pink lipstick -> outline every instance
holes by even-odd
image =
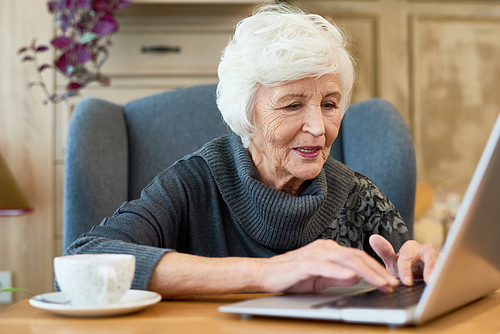
[[[321,151],[321,146],[306,146],[304,147],[298,147],[293,149],[294,151],[302,157],[308,159],[313,159],[319,156],[319,155]]]

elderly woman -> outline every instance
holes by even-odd
[[[333,286],[350,286],[362,279],[389,293],[400,281],[410,286],[416,273],[428,279],[438,255],[434,248],[408,240],[407,229],[395,208],[372,181],[329,157],[330,148],[338,133],[342,117],[348,105],[354,78],[353,65],[342,35],[334,25],[320,16],[309,14],[285,5],[269,5],[240,22],[220,61],[217,103],[225,121],[235,133],[212,140],[198,151],[183,158],[161,173],[143,190],[140,198],[124,204],[110,217],[74,242],[65,253],[128,253],[136,256],[137,264],[133,288],[157,291],[166,298],[240,292],[310,292]]]

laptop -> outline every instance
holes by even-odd
[[[426,285],[419,281],[412,288],[401,286],[397,288],[406,291],[421,290],[412,305],[405,305],[395,298],[395,294],[384,294],[364,282],[349,288],[332,288],[313,294],[286,294],[247,300],[219,307],[219,311],[240,314],[244,317],[267,316],[329,320],[337,321],[378,324],[384,324],[392,326],[418,325],[483,297],[500,288],[500,115],[499,115],[472,178],[453,224],[449,232],[430,281]],[[388,299],[388,304],[380,300]],[[377,301],[371,301],[374,296]]]

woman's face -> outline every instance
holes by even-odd
[[[256,129],[250,145],[250,154],[263,182],[267,185],[294,195],[300,194],[302,183],[315,177],[319,174],[329,154],[331,146],[338,133],[341,121],[340,101],[341,95],[337,75],[329,74],[316,78],[307,78],[277,86],[268,86],[260,85],[256,92],[253,123]]]

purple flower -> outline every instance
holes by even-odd
[[[119,9],[124,8],[131,5],[131,1],[124,0],[120,0],[115,6],[116,9]]]
[[[43,45],[41,46],[40,46],[36,48],[36,52],[44,52],[49,50],[49,48],[47,46]]]
[[[52,45],[59,49],[63,49],[67,47],[72,44],[74,43],[73,39],[65,36],[61,36],[61,37],[54,38],[51,42]]]
[[[111,9],[110,6],[109,0],[94,0],[92,4],[93,9],[96,11],[102,11],[106,12]]]
[[[66,32],[70,25],[69,26],[69,21],[67,16],[63,14],[62,13],[60,20],[60,25],[63,32]]]
[[[83,64],[92,59],[92,57],[90,53],[88,51],[86,46],[84,45],[77,45],[74,51],[75,57],[76,55],[75,60],[77,64]]]
[[[75,3],[76,7],[86,10],[89,9],[91,4],[92,0],[76,0]]]
[[[114,17],[115,11],[131,5],[133,1],[127,0],[47,0],[47,9],[53,16],[56,28],[56,36],[49,42],[56,50],[56,57],[51,63],[38,66],[37,57],[40,52],[48,51],[48,47],[44,45],[36,45],[36,39],[29,45],[18,50],[23,62],[31,62],[35,64],[37,71],[41,72],[49,68],[55,68],[69,78],[64,94],[47,94],[46,102],[57,102],[78,94],[78,91],[93,81],[107,86],[110,82],[110,78],[101,74],[100,68],[108,56],[107,48],[111,45],[110,38],[104,38],[119,30],[118,24]],[[94,66],[87,68],[88,62],[92,62]],[[37,84],[44,85],[43,80]]]
[[[55,13],[57,9],[57,5],[56,1],[51,1],[47,3],[49,12],[52,14],[54,14]]]
[[[102,37],[110,34],[118,30],[118,25],[114,18],[111,14],[107,13],[96,23],[96,24],[92,30],[92,32],[96,33]]]
[[[86,45],[82,45],[78,44],[73,48],[70,49],[61,55],[55,64],[56,66],[65,76],[70,77],[74,72],[76,68],[80,67],[88,61],[92,59],[92,55],[88,51]]]
[[[70,72],[68,67],[69,67],[68,57],[67,53],[63,53],[55,63],[56,66],[64,75],[69,77],[71,73]]]
[[[80,83],[75,82],[71,82],[67,85],[66,89],[69,90],[77,90],[83,87]]]

